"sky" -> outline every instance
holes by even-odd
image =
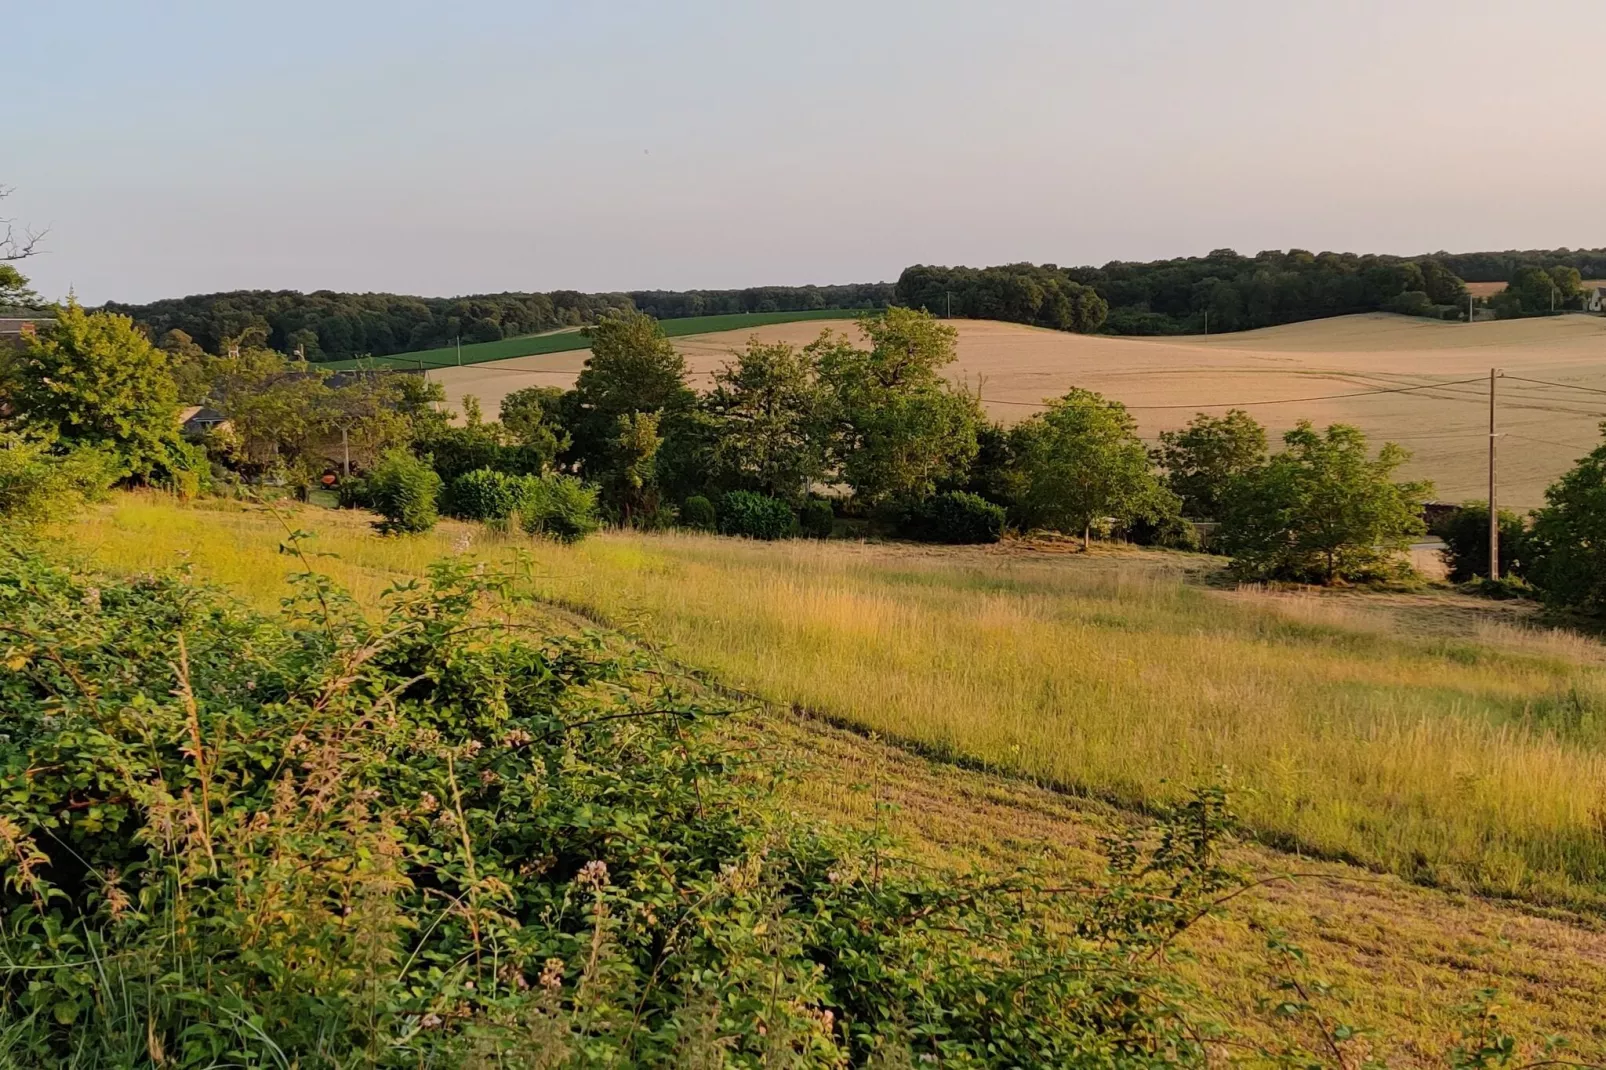
[[[1096,263],[1291,247],[1376,252],[1606,246],[1606,101],[1599,78],[1606,13],[1600,0],[1552,0],[1544,5],[1416,0],[1162,2],[1158,0],[868,0],[795,3],[277,0],[273,4],[105,0],[0,0],[9,106],[0,145],[1,214],[50,232],[26,270],[41,294],[99,304],[241,288],[389,291],[429,295],[564,288],[597,291],[893,280],[907,264]]]

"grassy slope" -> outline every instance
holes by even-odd
[[[513,358],[583,350],[589,348],[589,339],[578,330],[565,330],[462,346],[460,353],[463,366]],[[856,313],[842,310],[812,310],[794,312],[750,313],[681,318],[660,321],[665,334],[674,337],[744,329],[775,324],[811,320],[852,318]],[[408,369],[456,367],[460,361],[457,346],[400,354],[361,361],[354,359],[328,362],[318,365],[331,370],[353,369],[361,364]]]
[[[1527,634],[1499,622],[1468,623],[1465,605],[1406,599],[1381,612],[1318,599],[1283,599],[1200,590],[1119,555],[1042,563],[980,553],[926,554],[864,547],[756,546],[704,539],[610,536],[573,550],[535,545],[532,560],[544,592],[670,643],[681,657],[783,702],[804,701],[849,719],[1051,781],[1119,774],[1099,794],[1142,803],[1167,794],[1179,776],[1215,773],[1215,748],[1236,747],[1240,807],[1263,829],[1280,814],[1376,848],[1523,847],[1535,853],[1515,867],[1565,862],[1564,849],[1544,846],[1544,823],[1592,803],[1581,785],[1602,783],[1594,743],[1550,737],[1511,717],[1520,694],[1595,685],[1597,646]],[[1453,1032],[1451,1009],[1488,984],[1511,994],[1513,1025],[1569,1033],[1597,1057],[1606,1047],[1597,1009],[1606,999],[1606,938],[1595,928],[1536,917],[1519,907],[1434,891],[1338,865],[1295,862],[1262,848],[1245,848],[1243,859],[1260,871],[1314,870],[1342,878],[1268,889],[1193,940],[1199,970],[1238,1019],[1254,1018],[1254,996],[1266,990],[1265,931],[1286,929],[1353,1003],[1353,1014],[1399,1039],[1389,1049],[1409,1063],[1441,1050]],[[774,715],[747,729],[752,741],[804,756],[812,771],[792,788],[795,805],[835,818],[870,820],[870,794],[902,804],[889,818],[938,864],[1038,860],[1071,873],[1090,864],[1095,835],[1132,815],[1007,778],[965,771],[808,722]],[[180,560],[271,609],[291,562],[277,553],[278,522],[254,507],[177,508],[160,500],[123,497],[76,527],[74,541],[109,565],[158,568]],[[470,526],[449,524],[418,540],[375,539],[357,516],[304,508],[290,522],[319,532],[327,569],[362,599],[452,550],[504,555],[510,546]],[[1583,896],[1589,889],[1552,871],[1532,870],[1510,890]],[[1429,876],[1465,883],[1463,869],[1440,857]],[[1237,687],[1228,704],[1198,704],[1223,687]]]

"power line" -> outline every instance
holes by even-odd
[[[1563,389],[1574,390],[1597,394],[1606,395],[1606,390],[1573,384],[1565,384],[1517,376],[1508,375],[1504,377],[1517,381]]]
[[[1402,393],[1484,382],[1484,376],[1476,378],[1335,394],[1294,398],[1230,403],[1222,402],[1198,402],[1171,404],[1128,404],[1124,406],[1129,409],[1155,410],[1215,408],[1244,408],[1255,406],[1290,404],[1388,394]],[[1047,408],[1048,402],[1034,402],[994,400],[986,403]]]

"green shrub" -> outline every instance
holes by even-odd
[[[592,636],[531,639],[503,599],[519,577],[453,561],[389,592],[375,621],[321,576],[301,574],[281,620],[263,619],[183,577],[78,575],[26,553],[0,556],[0,612],[36,644],[0,664],[0,772],[9,788],[0,828],[0,1058],[9,1065],[362,1067],[766,1065],[818,1068],[911,1063],[930,1048],[961,1066],[1203,1066],[1213,1027],[1188,1009],[1189,992],[1158,953],[1235,880],[1218,862],[1225,800],[1207,791],[1160,824],[1155,841],[1121,840],[1103,884],[1070,896],[1023,873],[957,879],[906,863],[880,834],[840,832],[792,817],[769,796],[770,777],[747,775],[753,758],[704,726],[730,709],[654,659]]]
[[[936,495],[919,502],[909,508],[900,520],[899,532],[906,537],[923,541],[952,544],[975,544],[996,542],[1001,538],[1005,523],[1005,509],[973,493],[954,491]]]
[[[372,487],[366,479],[359,477],[344,477],[337,483],[336,492],[341,509],[372,509],[374,505]]]
[[[378,528],[385,533],[418,533],[430,530],[438,520],[438,502],[442,479],[428,463],[403,450],[396,450],[386,455],[369,475],[368,481],[373,501],[373,507],[384,519]]]
[[[108,451],[84,446],[58,453],[48,441],[15,434],[0,435],[0,522],[20,526],[63,519],[72,515],[87,501],[100,498],[121,474],[115,456]]]
[[[766,540],[774,540],[792,536],[797,522],[790,507],[785,501],[748,491],[731,491],[722,496],[719,506],[719,531],[723,534]]]
[[[683,505],[680,516],[683,525],[694,529],[711,531],[715,529],[717,519],[714,505],[706,496],[695,495],[686,499]]]
[[[1441,553],[1448,570],[1448,577],[1452,582],[1463,583],[1489,574],[1489,511],[1487,503],[1473,502],[1436,520],[1430,530],[1446,544]],[[1526,529],[1521,516],[1502,509],[1499,514],[1500,570],[1502,577],[1523,575],[1526,569],[1525,553]]]
[[[449,484],[445,497],[445,510],[448,515],[461,519],[486,522],[506,520],[520,509],[528,493],[530,478],[515,476],[494,469],[482,468],[460,474]]]
[[[538,478],[533,476],[526,480],[524,501],[520,508],[520,521],[526,532],[568,543],[576,542],[595,532],[601,526],[597,489],[575,477],[561,474],[549,474]]]
[[[835,515],[831,502],[817,498],[811,498],[803,504],[798,516],[798,527],[803,535],[814,538],[829,538],[834,529]]]

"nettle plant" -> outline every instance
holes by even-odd
[[[314,570],[299,532],[286,545],[305,563],[277,620],[256,615],[184,575],[91,576],[15,543],[0,548],[0,1064],[99,1066],[783,1065],[829,1067],[910,1062],[965,1066],[1202,1064],[1217,1030],[1188,1010],[1192,996],[1166,966],[1168,944],[1237,881],[1217,860],[1226,817],[1221,797],[1205,792],[1161,827],[1157,840],[1116,843],[1109,880],[1083,888],[1047,888],[1027,875],[947,877],[903,863],[883,835],[839,832],[788,815],[773,801],[774,771],[708,728],[732,707],[651,656],[597,634],[544,636],[521,624],[520,571],[449,562],[391,590],[371,616]]]

